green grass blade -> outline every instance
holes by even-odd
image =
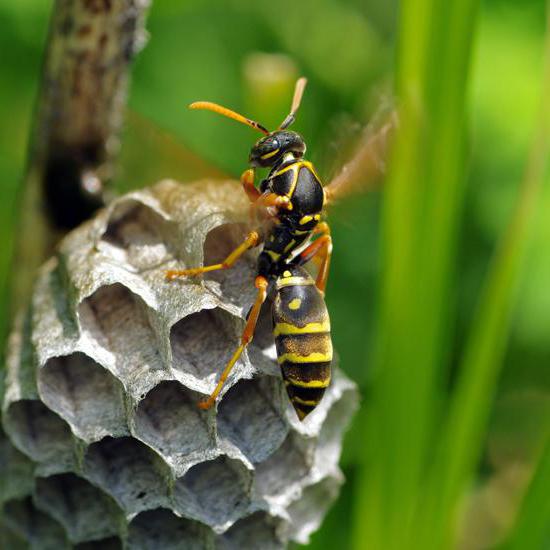
[[[368,456],[363,473],[356,510],[355,547],[385,550],[415,548],[413,517],[422,484],[422,477],[439,405],[435,389],[443,372],[451,300],[449,294],[456,240],[456,230],[462,204],[463,186],[463,155],[466,83],[478,1],[474,0],[450,0],[444,3],[433,0],[412,0],[401,4],[397,81],[400,125],[394,148],[389,180],[385,191],[383,215],[384,277],[380,295],[379,341],[375,362],[375,377],[371,409],[367,413],[363,438]]]
[[[540,550],[547,547],[550,543],[550,499],[548,495],[550,484],[550,439],[549,439],[542,454],[526,494],[523,499],[519,513],[511,533],[504,544],[500,546],[498,550]]]
[[[531,224],[541,193],[550,144],[550,107],[547,99],[550,95],[550,39],[547,32],[545,70],[543,83],[541,111],[538,118],[538,124],[515,212],[496,254],[479,301],[477,313],[470,328],[470,334],[461,365],[459,378],[450,407],[448,421],[444,430],[441,452],[432,476],[431,500],[424,510],[432,517],[433,528],[424,534],[425,541],[430,541],[437,548],[445,548],[451,541],[460,499],[475,471],[483,446],[483,439],[509,332],[511,314],[527,245]]]

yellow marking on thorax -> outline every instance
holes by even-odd
[[[292,249],[292,247],[296,244],[296,240],[294,239],[292,239],[287,245],[284,249],[284,251],[285,253]]]
[[[276,172],[273,176],[274,177],[276,177],[283,174],[287,172],[287,171],[294,170],[297,164],[298,163],[293,163],[288,166]]]
[[[276,323],[273,333],[275,337],[281,335],[305,334],[324,333],[330,333],[330,321],[327,319],[326,321],[309,323],[302,327],[297,326],[287,323]]]
[[[300,298],[294,298],[294,299],[290,301],[288,305],[289,309],[293,310],[297,310],[300,308],[302,301]]]
[[[285,194],[288,198],[292,198],[298,181],[299,173],[300,169],[304,167],[308,168],[314,175],[316,179],[320,182],[319,178],[311,162],[302,160],[303,161],[298,161],[290,165],[275,173],[273,177],[281,175],[293,169],[294,173],[293,178],[289,191]]]
[[[321,181],[313,165],[310,161],[302,161],[302,165],[307,167],[314,175],[317,180],[321,183]]]
[[[332,360],[332,348],[328,353],[314,352],[306,356],[299,355],[294,353],[286,353],[279,356],[277,360],[280,365],[286,361],[299,364],[310,363],[323,362],[327,362]]]
[[[270,257],[273,261],[277,261],[281,256],[281,254],[271,250],[264,250]]]
[[[290,271],[286,270],[283,273],[283,277],[291,277],[292,275],[292,273]]]
[[[321,214],[317,214],[313,215],[305,215],[299,220],[299,224],[302,225],[308,223],[313,220],[318,221],[321,219]]]
[[[290,188],[286,195],[291,199],[293,195],[298,181],[299,170],[299,166],[297,167],[295,166],[293,177]]]
[[[308,381],[294,380],[295,379],[289,380],[285,380],[285,385],[291,385],[300,387],[311,388],[327,388],[330,384],[330,377],[325,380],[312,380]]]

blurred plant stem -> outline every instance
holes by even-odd
[[[537,468],[522,502],[516,521],[506,542],[498,547],[498,550],[539,550],[547,547],[550,540],[550,498],[548,498],[548,489],[550,485],[550,439],[549,437],[542,453]]]
[[[522,185],[520,201],[503,245],[502,256],[508,252],[511,275],[520,268],[513,265],[514,259],[519,265],[531,227],[531,220],[541,193],[550,153],[550,82],[550,0],[547,5],[544,73],[539,116],[537,118],[538,124],[524,178]],[[541,419],[546,435],[546,443],[520,507],[515,523],[506,541],[498,550],[535,550],[545,547],[550,541],[550,501],[548,494],[550,483],[550,419],[546,416]],[[509,319],[504,319],[505,326],[509,325]],[[515,257],[511,248],[516,247]],[[524,242],[520,242],[523,236]]]
[[[447,376],[445,348],[449,346],[449,284],[455,249],[456,224],[462,204],[464,109],[468,66],[477,2],[448,2],[444,8],[428,0],[403,4],[397,90],[400,100],[402,127],[397,139],[385,202],[386,273],[381,294],[381,314],[372,407],[365,434],[366,445],[374,449],[371,460],[365,464],[357,513],[356,547],[382,550],[416,548],[441,550],[454,547],[460,504],[475,474],[484,443],[484,435],[508,338],[511,316],[534,215],[541,192],[549,152],[550,42],[548,38],[541,110],[515,212],[499,246],[483,288],[460,365],[457,381],[447,407],[437,402],[437,395],[445,396],[444,381]],[[547,459],[544,453],[541,468],[526,499],[527,517],[536,509],[531,502],[541,493],[537,485],[547,478]],[[541,525],[544,505],[531,515],[534,527]],[[517,528],[525,530],[524,517]]]
[[[445,548],[451,544],[456,522],[459,503],[475,473],[477,464],[483,449],[485,431],[508,340],[511,317],[534,218],[541,195],[550,146],[550,106],[548,102],[550,95],[550,40],[547,29],[545,74],[542,87],[541,106],[531,149],[514,214],[500,243],[481,293],[476,314],[470,326],[470,331],[459,372],[459,376],[451,401],[447,419],[443,427],[436,461],[431,473],[431,485],[426,510],[433,513],[432,520],[434,525],[425,536],[436,542],[436,548]]]
[[[471,48],[477,15],[478,0],[451,0],[447,2],[432,0],[412,0],[401,4],[396,84],[400,128],[397,133],[383,207],[383,278],[379,301],[378,342],[375,356],[372,400],[367,410],[363,437],[366,457],[362,472],[356,508],[354,548],[374,550],[404,550],[408,548],[432,548],[418,543],[419,519],[428,522],[429,518],[417,516],[426,468],[432,451],[441,405],[438,401],[446,373],[442,366],[448,362],[450,315],[453,301],[450,293],[456,250],[456,235],[462,207],[464,190],[464,154],[465,106]]]
[[[19,198],[12,278],[10,288],[10,318],[27,303],[36,269],[49,254],[63,232],[83,221],[97,208],[103,204],[105,186],[112,174],[112,162],[118,150],[118,135],[123,117],[131,59],[145,41],[143,26],[149,0],[127,0],[112,2],[57,0],[54,5],[45,57],[41,87],[37,101],[26,172]]]

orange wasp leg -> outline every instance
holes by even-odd
[[[292,210],[292,204],[289,197],[270,192],[265,192],[267,193],[262,194],[255,203],[255,206],[271,207],[275,206],[276,207],[285,209]]]
[[[251,203],[251,219],[254,219],[254,212],[256,208],[261,207],[265,208],[274,206],[280,208],[292,210],[292,204],[290,200],[287,196],[267,192],[263,194],[254,186],[254,177],[255,173],[253,169],[248,169],[241,175],[241,183],[246,194]]]
[[[246,251],[258,245],[260,241],[259,233],[256,231],[252,231],[247,236],[243,243],[242,243],[226,257],[224,261],[220,263],[201,267],[182,270],[170,270],[166,271],[166,278],[169,280],[179,277],[192,276],[196,276],[206,272],[217,270],[222,270],[230,268]]]
[[[255,170],[251,168],[244,171],[240,179],[242,186],[250,202],[249,213],[249,220],[252,226],[256,217],[255,203],[261,195],[260,191],[256,188],[254,184],[255,174]]]
[[[248,317],[247,322],[241,337],[241,342],[237,349],[224,369],[216,387],[209,397],[199,402],[198,407],[204,410],[212,407],[215,403],[216,399],[219,394],[233,367],[248,344],[252,341],[262,304],[266,301],[268,282],[264,277],[258,276],[255,280],[255,285],[258,290],[257,297]]]
[[[312,234],[321,234],[321,236],[300,253],[300,265],[308,262],[318,255],[321,257],[320,266],[316,281],[316,286],[324,295],[329,273],[330,262],[332,251],[332,240],[330,234],[330,226],[325,222],[320,222],[314,230]]]
[[[250,213],[250,219],[254,221],[256,208],[261,207],[265,208],[274,206],[279,208],[292,209],[292,205],[290,199],[285,196],[278,195],[274,193],[266,193],[262,194],[254,185],[255,171],[254,169],[247,169],[242,173],[240,180],[244,190],[251,204]]]
[[[260,191],[254,186],[254,181],[255,173],[254,169],[247,169],[242,173],[240,180],[244,190],[251,203],[255,203],[261,195]]]

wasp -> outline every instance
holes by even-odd
[[[324,187],[312,163],[305,159],[306,145],[302,135],[288,129],[295,120],[307,81],[303,77],[297,80],[290,111],[278,128],[271,132],[257,122],[218,104],[205,101],[194,102],[188,107],[195,109],[209,110],[242,123],[264,134],[253,146],[249,155],[249,168],[241,175],[241,183],[254,211],[261,210],[264,215],[260,226],[249,232],[243,242],[220,263],[188,269],[166,271],[168,281],[180,277],[193,277],[210,271],[229,269],[249,249],[262,246],[257,262],[257,274],[255,281],[257,296],[248,316],[239,345],[224,370],[212,394],[198,404],[200,408],[207,409],[213,406],[233,367],[252,340],[262,305],[270,293],[273,293],[272,321],[278,361],[289,398],[301,421],[319,404],[331,379],[331,364],[333,356],[329,315],[324,299],[333,245],[328,223],[323,219],[326,205],[332,193],[342,186],[340,179]],[[315,259],[320,266],[315,281],[302,266]],[[255,181],[257,168],[269,168],[269,173],[256,188]],[[353,162],[361,164],[361,154]]]

